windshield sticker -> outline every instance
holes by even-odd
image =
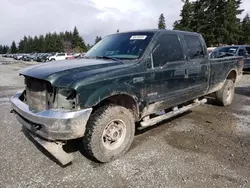
[[[130,40],[145,40],[147,36],[145,35],[138,35],[134,36],[131,36]]]

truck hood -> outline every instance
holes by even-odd
[[[79,79],[88,78],[95,75],[116,70],[128,66],[128,65],[122,62],[118,61],[109,60],[93,59],[80,59],[78,60],[68,60],[58,61],[47,63],[43,63],[38,65],[30,66],[21,70],[19,75],[22,75],[48,81],[54,86],[67,87],[73,83],[79,80]]]

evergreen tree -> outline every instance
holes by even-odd
[[[39,39],[39,52],[44,52],[42,53],[46,52],[45,40],[43,35],[40,35],[38,41]]]
[[[13,41],[11,45],[11,53],[17,53],[17,49],[15,41]]]
[[[2,53],[4,54],[9,53],[9,46],[5,45],[3,47]]]
[[[97,36],[96,36],[95,40],[95,44],[97,44],[101,39],[102,41],[102,37],[100,36],[101,37]]]
[[[72,42],[73,48],[77,48],[80,42],[79,39],[79,33],[76,27],[74,27],[73,34]]]
[[[0,54],[3,54],[3,47],[4,46],[0,45]]]
[[[28,49],[28,41],[27,43],[28,39],[25,35],[23,38],[24,47],[23,51],[24,53],[28,53],[29,52]]]
[[[163,14],[163,12],[159,17],[158,25],[158,29],[165,29],[166,27],[165,18]]]
[[[75,52],[82,52],[87,50],[85,49],[87,49],[84,41],[82,37],[80,36],[78,31],[76,27],[75,27],[73,31],[73,35],[72,44],[73,47]]]
[[[180,15],[181,19],[177,21],[173,25],[175,29],[198,32],[204,36],[207,45],[230,44],[236,44],[239,40],[241,34],[240,31],[240,21],[237,17],[244,11],[240,8],[241,0],[199,0],[193,1],[187,0],[183,0],[184,4],[183,8]]]
[[[90,44],[86,44],[88,45],[85,47],[87,47],[86,51],[90,50],[92,46]]]
[[[184,3],[183,7],[181,11],[180,16],[182,19],[179,21],[175,21],[174,25],[173,26],[175,30],[181,30],[188,31],[192,31],[191,24],[192,21],[193,7],[192,3],[188,0],[182,0]]]
[[[225,32],[224,39],[223,41],[228,44],[236,44],[239,39],[239,26],[237,16],[238,14],[236,1],[234,0],[228,0],[225,7],[226,16],[224,21],[225,25],[225,28],[227,32]]]
[[[40,42],[37,36],[35,36],[33,40],[33,48],[32,46],[33,51],[39,53],[41,48],[39,47],[41,47]]]
[[[20,53],[24,53],[24,41],[22,40],[20,40],[18,44],[18,52]]]
[[[240,44],[250,44],[250,17],[248,13],[244,18],[241,25],[241,33]]]

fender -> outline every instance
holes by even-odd
[[[137,94],[136,90],[137,92],[136,88],[128,84],[123,84],[119,83],[119,85],[113,84],[109,84],[102,87],[101,87],[93,92],[93,93],[88,95],[88,97],[83,100],[80,96],[79,99],[80,106],[91,107],[95,106],[104,100],[110,97],[121,94],[126,95],[134,99],[135,102],[137,106],[137,110],[138,109],[139,99],[136,97],[141,95],[140,94],[139,91]],[[85,97],[87,96],[82,95]]]

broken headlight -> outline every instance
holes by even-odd
[[[75,90],[74,89],[62,88],[57,88],[56,91],[56,96],[55,105],[53,105],[57,108],[65,109],[70,110],[75,110],[77,106],[77,94]]]

